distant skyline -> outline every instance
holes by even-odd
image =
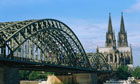
[[[120,29],[121,12],[123,12],[125,27],[128,37],[128,44],[132,46],[133,52],[133,56],[134,64],[135,66],[140,65],[140,37],[140,0],[104,0],[106,1],[100,0],[0,0],[0,22],[16,21],[20,21],[30,19],[39,19],[50,18],[57,19],[63,22],[71,28],[75,33],[78,37],[82,44],[86,52],[95,52],[98,44],[99,47],[104,47],[105,45],[105,39],[106,33],[108,26],[108,22],[109,12],[111,13],[112,23],[114,31],[115,31],[116,39],[117,41],[118,33]]]

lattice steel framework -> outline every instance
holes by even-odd
[[[103,54],[98,52],[96,53],[92,56],[89,57],[90,65],[91,63],[92,68],[94,68],[98,70],[111,70],[111,68],[108,64]]]
[[[9,59],[14,60],[28,61],[33,62],[37,62],[55,65],[69,66],[80,67],[89,67],[90,69],[90,64],[84,49],[83,48],[79,40],[72,30],[65,24],[57,20],[53,19],[43,19],[41,20],[31,20],[19,22],[0,23],[0,57]]]

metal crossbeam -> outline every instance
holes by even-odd
[[[86,54],[84,49],[79,40],[72,30],[65,24],[57,20],[53,19],[44,19],[40,20],[30,20],[18,22],[14,22],[0,23],[0,59],[2,56],[2,58],[10,60],[19,61],[27,61],[30,63],[36,62],[34,63],[50,64],[56,66],[74,67],[77,68],[84,68],[95,69],[95,67],[93,66],[91,66],[89,59]],[[92,61],[97,61],[97,59],[96,58],[92,58]],[[104,59],[103,62],[105,62]]]

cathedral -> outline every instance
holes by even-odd
[[[98,47],[97,46],[97,51],[103,54],[107,62],[114,70],[118,68],[121,65],[126,65],[132,67],[133,65],[133,61],[132,50],[131,46],[128,46],[127,33],[125,29],[123,17],[123,13],[121,16],[121,19],[120,30],[118,34],[118,38],[116,43],[115,32],[114,33],[111,20],[111,16],[109,13],[109,17],[108,30],[106,33],[106,37],[105,46],[104,48]]]

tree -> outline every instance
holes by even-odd
[[[133,74],[131,75],[137,79],[140,79],[140,66],[137,66],[131,74]]]
[[[52,72],[48,72],[36,71],[32,71],[29,75],[28,79],[31,80],[43,79],[46,80],[48,75],[50,74],[54,74]]]
[[[120,79],[124,79],[122,80],[126,79],[131,76],[131,75],[128,69],[128,66],[120,66],[117,70],[117,77]]]
[[[28,77],[30,73],[30,71],[22,70],[19,71],[20,76],[20,80],[28,80]]]
[[[48,75],[53,74],[55,74],[53,72],[49,72],[37,71],[32,71],[24,70],[20,70],[19,75],[20,73],[20,80],[35,80],[39,79],[46,80]]]
[[[40,72],[38,71],[32,71],[29,75],[29,80],[35,80],[41,78],[39,76]]]

